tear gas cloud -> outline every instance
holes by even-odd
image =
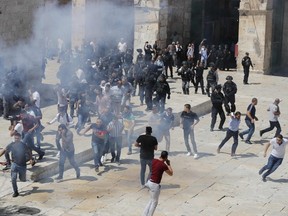
[[[87,2],[85,10],[85,27],[82,22],[81,24],[79,19],[79,23],[71,23],[72,19],[72,4],[61,6],[55,3],[46,3],[45,5],[41,5],[34,14],[32,34],[30,38],[26,39],[20,39],[12,45],[8,45],[6,41],[0,41],[0,47],[2,47],[0,55],[5,69],[1,68],[1,74],[6,73],[13,68],[19,70],[32,72],[36,77],[39,72],[42,60],[47,54],[47,46],[55,49],[57,55],[57,39],[60,38],[64,41],[64,48],[71,48],[71,34],[73,26],[83,26],[85,32],[85,36],[88,41],[92,41],[96,44],[99,44],[116,47],[118,41],[123,37],[131,47],[133,45],[134,17],[133,5],[128,6],[116,5],[116,3],[110,3],[106,1],[102,2],[94,3]],[[19,31],[19,38],[21,38],[21,31]],[[72,20],[77,22],[78,18]],[[73,34],[78,34],[74,30]]]

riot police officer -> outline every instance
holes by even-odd
[[[222,86],[217,84],[214,90],[211,95],[212,109],[211,115],[212,119],[211,120],[210,131],[213,131],[217,119],[217,115],[218,113],[221,119],[219,125],[219,130],[223,130],[223,126],[226,118],[222,107],[224,100],[224,96],[221,91]]]
[[[231,112],[235,112],[236,108],[235,103],[235,95],[237,92],[237,86],[233,81],[232,82],[233,78],[232,76],[227,76],[226,79],[227,81],[224,83],[223,87],[224,98],[224,106],[228,116]],[[230,107],[229,105],[230,102]]]
[[[182,80],[182,86],[183,94],[185,94],[189,95],[189,92],[190,82],[193,78],[193,74],[192,70],[188,67],[188,63],[185,61],[181,64],[183,65],[178,71],[178,75],[180,75]]]
[[[211,67],[209,71],[208,72],[206,79],[207,83],[206,87],[206,91],[209,98],[210,96],[210,88],[211,88],[213,93],[214,89],[218,82],[219,77],[218,76],[217,68],[214,63],[213,65],[212,62],[210,65]]]

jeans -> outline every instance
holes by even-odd
[[[90,115],[86,113],[84,114],[85,113],[81,114],[83,113],[78,113],[78,117],[77,128],[77,133],[79,133],[84,127],[85,123],[86,123],[89,116]]]
[[[271,126],[267,128],[260,131],[260,133],[264,134],[265,133],[270,131],[274,129],[275,126],[276,128],[275,137],[281,133],[281,127],[279,121],[269,121],[270,125]]]
[[[116,155],[116,162],[119,162],[120,160],[122,145],[122,136],[118,137],[110,137],[112,136],[109,137],[110,149],[112,157],[112,159],[114,159]],[[115,154],[115,144],[116,146],[117,154]]]
[[[140,177],[141,185],[145,185],[145,179],[146,165],[148,165],[149,169],[149,173],[147,178],[147,182],[149,178],[150,179],[152,168],[152,159],[141,159],[140,157],[140,166],[141,164]]]
[[[150,199],[144,211],[143,216],[151,216],[153,215],[156,208],[157,207],[160,194],[161,185],[150,181],[149,179],[145,185],[145,186],[149,188]]]
[[[278,158],[272,155],[270,155],[268,161],[267,165],[264,166],[259,172],[261,175],[265,170],[269,170],[267,172],[262,175],[263,179],[264,179],[269,175],[275,171],[281,164],[283,160],[283,158]]]
[[[184,139],[185,145],[187,149],[188,152],[191,152],[191,149],[189,144],[189,140],[188,139],[190,134],[190,138],[192,145],[194,155],[195,154],[197,154],[197,148],[194,136],[194,129],[192,129],[189,127],[190,128],[185,128],[183,129],[184,135]]]
[[[66,159],[67,156],[69,161],[69,162],[71,165],[75,170],[77,174],[77,176],[80,172],[80,171],[79,167],[74,158],[74,154],[75,152],[73,151],[69,152],[65,150],[61,149],[60,153],[59,168],[59,175],[62,179],[63,177],[64,170],[64,166]]]
[[[248,127],[248,129],[244,131],[243,131],[239,134],[244,135],[248,134],[247,139],[246,137],[246,141],[250,141],[251,138],[255,130],[255,124],[253,123],[249,120],[245,120],[245,122]]]
[[[128,148],[128,151],[131,152],[132,152],[132,143],[131,139],[133,135],[133,130],[129,129],[131,130],[125,130],[126,140]]]
[[[103,153],[104,147],[104,143],[101,144],[93,142],[91,143],[94,154],[94,161],[95,167],[99,167],[99,166],[101,163],[101,157]]]
[[[41,150],[39,146],[37,148],[34,144],[34,133],[32,132],[22,132],[23,134],[22,133],[23,139],[23,143],[25,143],[31,151],[33,150],[38,153],[39,156],[41,156],[45,154],[44,151]]]
[[[17,174],[19,174],[19,177],[20,181],[25,182],[26,180],[26,166],[20,166],[15,163],[12,162],[11,169],[11,177],[12,185],[14,193],[17,193],[18,192],[17,181]]]
[[[226,134],[226,136],[223,140],[218,147],[220,150],[228,140],[233,136],[234,141],[232,147],[231,154],[235,154],[238,144],[238,131],[233,131],[229,129],[228,130]]]

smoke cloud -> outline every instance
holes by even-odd
[[[2,74],[13,69],[15,69],[32,73],[34,77],[38,76],[41,67],[42,57],[47,55],[47,47],[57,50],[57,39],[60,38],[64,41],[64,45],[66,48],[70,48],[72,43],[71,38],[71,34],[73,26],[83,25],[83,23],[72,23],[72,7],[73,1],[72,3],[64,6],[60,6],[54,3],[47,3],[44,5],[40,5],[38,9],[34,12],[33,26],[30,38],[20,39],[12,45],[7,43],[7,41],[0,41],[1,53],[0,52],[1,61],[1,65],[0,69]],[[121,37],[125,39],[131,48],[133,44],[134,18],[134,13],[133,4],[124,6],[116,3],[110,3],[106,1],[100,2],[96,3],[87,3],[85,9],[85,26],[83,26],[85,33],[85,37],[88,41],[92,41],[96,44],[100,44],[108,46],[116,46]],[[77,17],[73,22],[77,22]],[[19,30],[19,39],[21,34]],[[77,32],[72,33],[77,34]]]

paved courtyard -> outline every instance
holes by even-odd
[[[242,112],[241,130],[246,129],[244,118],[246,108],[251,101],[252,97],[257,97],[259,102],[256,108],[259,120],[256,124],[256,128],[251,145],[246,144],[240,140],[235,158],[230,156],[232,139],[223,147],[220,154],[216,154],[217,147],[226,134],[222,131],[209,132],[211,117],[206,111],[209,98],[201,94],[195,95],[193,87],[189,96],[181,94],[181,79],[168,79],[172,89],[171,99],[167,101],[167,107],[171,106],[175,115],[181,112],[185,103],[190,103],[197,111],[207,113],[200,117],[200,122],[195,128],[195,135],[200,157],[196,160],[192,157],[187,157],[184,142],[182,129],[177,126],[171,132],[171,164],[174,170],[174,176],[163,175],[162,188],[159,203],[154,216],[189,216],[193,215],[214,216],[246,216],[288,216],[287,188],[288,180],[287,167],[288,163],[287,156],[283,163],[270,177],[267,182],[263,183],[257,171],[266,163],[268,158],[263,158],[264,145],[273,137],[274,133],[267,133],[260,139],[259,130],[269,126],[267,107],[277,97],[283,100],[280,104],[281,115],[280,120],[283,135],[287,138],[288,103],[286,90],[288,78],[255,74],[251,74],[249,81],[250,85],[242,85],[243,73],[234,71],[226,72],[219,71],[220,81],[223,85],[226,75],[232,75],[238,86],[236,109]],[[138,150],[134,147],[132,155],[127,155],[127,146],[122,148],[121,165],[106,161],[99,173],[95,173],[92,160],[85,161],[83,153],[89,154],[91,136],[78,136],[73,128],[76,152],[81,163],[81,179],[75,179],[75,170],[71,169],[64,172],[64,181],[58,183],[53,180],[55,176],[46,176],[37,182],[29,181],[25,183],[19,182],[20,196],[12,199],[12,190],[9,172],[0,172],[0,215],[27,215],[28,211],[36,213],[33,215],[74,216],[82,215],[107,216],[137,216],[141,215],[149,198],[148,190],[140,187],[139,173],[140,167]],[[33,177],[33,173],[52,165],[57,169],[56,149],[54,140],[56,125],[45,126],[43,148],[47,151],[44,159],[31,169],[29,165],[28,176]],[[140,103],[138,97],[133,97],[133,109],[138,120],[136,129],[135,138],[144,130],[147,120],[147,113],[144,106],[139,106]],[[56,84],[55,74],[59,65],[55,61],[50,61],[47,68],[45,84]],[[0,124],[2,141],[0,143],[0,147],[6,146],[11,139],[8,135],[8,122],[1,119]],[[47,122],[56,115],[56,106],[52,105],[43,108],[43,123]],[[156,158],[165,147],[164,141],[159,144],[159,149],[156,153]],[[225,129],[228,125],[228,116],[225,123]]]

